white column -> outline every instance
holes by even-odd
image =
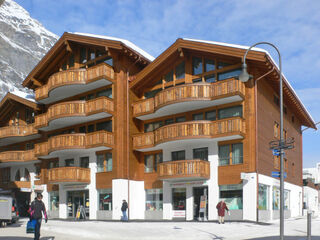
[[[218,167],[219,163],[218,154],[218,146],[217,142],[212,142],[214,143],[210,144],[208,150],[210,166],[210,178],[207,182],[208,186],[208,220],[216,220],[217,218],[217,213],[216,206],[219,201],[219,195],[218,174]]]
[[[90,178],[90,184],[88,185],[89,191],[89,204],[90,202],[89,209],[89,218],[92,219],[97,219],[98,202],[98,192],[96,188],[96,174],[97,170],[96,157],[95,153],[92,153],[89,157]]]
[[[163,219],[169,220],[172,219],[172,190],[169,182],[163,181]]]
[[[113,179],[112,182],[112,202],[113,206],[112,219],[115,220],[120,220],[122,215],[121,208],[123,199],[124,200],[128,201],[128,180],[126,179]],[[129,203],[129,205],[131,209],[131,205]]]
[[[192,186],[186,186],[186,220],[188,221],[193,220],[193,202],[194,204],[193,190]]]
[[[243,219],[246,220],[256,221],[257,213],[257,174],[255,173],[247,173],[246,175],[246,179],[243,179]]]
[[[144,188],[144,181],[136,181],[130,180],[129,183],[129,197],[130,195],[129,202],[129,215],[130,219],[144,219],[145,205],[145,200],[146,202],[145,196],[146,196]]]
[[[59,218],[66,219],[67,217],[67,191],[63,189],[63,185],[61,183],[59,186]]]
[[[270,185],[268,189],[268,209],[270,212],[270,218],[272,221],[273,217],[273,185]]]

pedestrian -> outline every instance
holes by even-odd
[[[30,212],[30,218],[36,220],[35,231],[34,236],[34,240],[39,240],[40,236],[40,232],[42,217],[42,212],[45,218],[45,220],[46,224],[48,220],[45,206],[42,200],[43,197],[41,193],[37,193],[37,196],[35,200],[31,203]]]
[[[123,200],[121,209],[122,213],[122,217],[121,220],[124,221],[128,221],[127,212],[126,212],[128,208],[128,204],[127,204],[126,200]]]
[[[229,210],[226,204],[223,199],[216,205],[216,207],[218,211],[219,224],[222,224],[220,223],[224,224],[225,209],[226,210],[229,212]]]

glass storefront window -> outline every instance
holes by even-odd
[[[259,210],[268,210],[268,187],[267,185],[259,184],[259,191],[258,195],[259,199],[258,198],[259,206]]]
[[[280,208],[280,191],[277,187],[273,187],[273,210],[279,210]]]
[[[220,194],[220,199],[224,199],[225,203],[226,201],[227,207],[231,210],[238,209],[242,209],[243,207],[243,199],[242,184],[234,184],[232,185],[221,185],[219,186]]]
[[[286,190],[284,190],[284,208],[285,210],[289,210],[290,208],[290,191]]]
[[[149,211],[156,211],[163,210],[163,190],[161,189],[146,189],[146,210]]]
[[[172,190],[173,206],[173,210],[186,210],[186,189],[184,188],[173,188]]]
[[[54,192],[49,192],[49,210],[52,211],[58,211],[59,209],[59,192],[57,191],[52,191]]]
[[[100,189],[99,191],[98,189],[99,197],[99,210],[110,211],[112,211],[112,189]]]

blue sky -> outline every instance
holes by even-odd
[[[75,0],[56,0],[52,1],[42,0],[15,0],[29,12],[32,17],[40,21],[47,29],[60,36],[66,31],[73,32],[82,32],[112,36],[126,39],[131,41],[155,57],[172,44],[177,38],[182,37],[201,39],[246,45],[251,45],[260,41],[268,41],[276,45],[282,54],[283,72],[316,122],[320,122],[320,1],[310,0],[273,1],[257,0],[221,0],[140,0]],[[314,167],[316,162],[320,162],[320,131],[309,129],[303,132],[304,167]],[[267,49],[274,57],[275,61],[279,61],[273,49],[262,45],[258,46]]]

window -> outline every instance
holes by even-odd
[[[202,78],[195,78],[197,79],[193,79],[193,83],[202,82]]]
[[[192,59],[192,63],[193,75],[203,74],[201,73],[203,72],[202,65],[202,59],[197,57],[193,57]]]
[[[242,164],[243,162],[243,144],[241,143],[237,143],[233,144],[221,145],[219,147],[219,164],[220,166],[232,164]]]
[[[172,194],[173,210],[186,210],[186,188],[173,188],[172,190]]]
[[[113,61],[112,57],[106,56],[108,57],[105,57],[101,59],[96,61],[96,64],[99,64],[104,62],[105,63],[111,66],[113,66]]]
[[[83,168],[89,168],[89,157],[81,157],[80,160],[80,167]]]
[[[146,211],[162,211],[163,209],[163,190],[161,189],[146,189]]]
[[[241,69],[233,69],[235,70],[226,71],[228,72],[223,72],[218,74],[218,79],[219,81],[235,77],[238,77],[240,75],[241,71]]]
[[[167,119],[164,121],[164,125],[174,124],[172,123],[174,123],[174,119],[170,118],[172,119]]]
[[[86,48],[80,48],[80,63],[86,63],[87,61],[87,55]]]
[[[274,95],[274,96],[273,100],[275,104],[279,106],[280,105],[280,101],[278,97]]]
[[[198,159],[208,161],[208,149],[206,146],[205,148],[201,148],[193,149],[193,159]]]
[[[7,168],[1,168],[0,171],[0,178],[2,183],[7,183],[11,181],[10,167],[5,167]]]
[[[273,187],[273,210],[279,210],[280,208],[280,191],[277,187]]]
[[[147,99],[155,97],[156,94],[162,90],[161,88],[159,89],[157,89],[152,91],[146,92],[144,93],[144,97]]]
[[[49,192],[49,210],[52,211],[58,211],[59,209],[59,192],[57,191],[51,191],[53,192]]]
[[[208,75],[204,77],[205,81],[205,82],[210,83],[212,83],[216,81],[215,74],[211,74],[209,75]]]
[[[50,161],[48,165],[48,169],[57,168],[59,167],[59,161],[57,160],[53,160],[55,161]]]
[[[179,64],[175,69],[175,73],[176,79],[181,79],[185,78],[185,62],[183,62]]]
[[[74,56],[72,53],[69,57],[68,61],[69,67],[70,68],[74,67],[75,59],[74,60]]]
[[[28,142],[30,143],[26,143],[26,150],[34,149],[34,143]]]
[[[185,150],[181,150],[183,151],[177,151],[171,152],[172,161],[182,160],[186,160],[185,155]]]
[[[96,124],[96,131],[104,130],[110,132],[112,132],[112,122],[111,120],[109,121],[101,122]]]
[[[157,170],[158,165],[163,161],[162,153],[156,153],[154,154],[149,154],[144,156],[145,166],[145,173],[149,173],[156,172]]]
[[[110,152],[108,152],[104,154],[97,154],[97,172],[107,172],[112,171],[112,153]]]
[[[17,170],[15,177],[15,181],[20,181],[21,176],[20,175],[20,170]]]
[[[199,113],[197,114],[193,114],[192,116],[193,120],[203,120],[203,113]]]
[[[215,111],[211,111],[205,112],[205,119],[208,120],[212,121],[216,120],[216,111],[214,110]]]
[[[230,66],[232,64],[225,62],[223,62],[219,61],[218,64],[218,69],[221,69],[227,66]]]
[[[35,115],[33,110],[27,108],[25,109],[25,113],[26,123],[29,124],[34,123],[34,117]]]
[[[205,60],[205,72],[207,72],[215,70],[215,62],[214,60],[206,59]]]
[[[231,107],[220,109],[218,111],[218,119],[222,119],[234,117],[242,117],[242,106],[240,105],[238,106]]]
[[[277,138],[279,137],[279,123],[275,122],[274,122],[274,137]]]
[[[79,127],[79,132],[82,133],[86,133],[86,126],[81,126],[83,127]]]
[[[258,200],[259,206],[259,210],[268,210],[268,187],[267,185],[259,184]]]
[[[171,71],[170,72],[166,74],[164,78],[166,83],[174,81],[173,80],[173,70]]]
[[[186,120],[186,117],[184,116],[180,116],[182,117],[176,117],[175,120],[176,123],[183,122],[187,121]]]
[[[30,174],[27,168],[25,168],[24,173],[24,181],[30,181]]]
[[[92,124],[90,125],[88,125],[87,130],[88,133],[93,132],[94,132],[94,125]]]
[[[151,132],[163,126],[163,122],[162,121],[159,121],[155,122],[144,124],[144,132]]]
[[[220,199],[224,199],[227,205],[230,210],[238,209],[242,209],[243,207],[243,203],[242,205],[243,199],[243,197],[242,184],[235,184],[231,185],[220,185],[219,188],[220,195]]]
[[[65,166],[68,167],[73,167],[74,165],[74,159],[65,159]]]
[[[112,211],[112,189],[100,189],[99,191],[98,189],[99,197],[99,210],[106,211]]]
[[[97,97],[105,96],[109,98],[112,98],[112,88],[108,88],[108,89],[103,90],[96,93],[96,97],[99,98]]]
[[[284,210],[289,210],[290,208],[290,192],[289,190],[285,190],[284,188]]]

